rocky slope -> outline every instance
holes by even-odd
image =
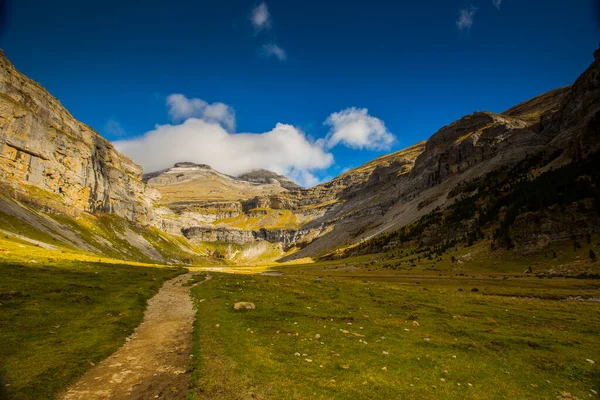
[[[259,197],[246,201],[243,208],[288,211],[305,217],[301,225],[289,228],[292,233],[299,229],[315,233],[311,238],[297,237],[297,251],[287,255],[284,260],[322,255],[331,251],[402,228],[430,215],[437,210],[448,209],[466,194],[461,189],[500,170],[510,170],[524,160],[542,152],[549,152],[556,155],[541,166],[528,165],[526,173],[540,174],[546,169],[568,164],[584,150],[597,148],[599,125],[598,111],[600,104],[598,92],[600,63],[597,59],[586,72],[571,86],[546,93],[512,108],[501,114],[478,112],[463,118],[439,130],[429,140],[397,153],[380,158],[322,185],[306,190],[298,190]],[[188,236],[211,240],[205,229],[188,231]],[[246,240],[261,240],[261,234],[255,229]],[[448,233],[449,237],[457,237],[466,233],[462,228]],[[509,183],[519,175],[515,174],[502,184]],[[211,238],[217,241],[223,230]],[[563,239],[564,235],[555,235],[556,240]],[[228,241],[227,235],[220,238]]]
[[[161,193],[161,203],[167,205],[185,202],[228,201],[244,200],[256,196],[274,194],[288,190],[280,184],[280,180],[287,186],[294,183],[287,178],[268,171],[264,173],[253,173],[246,175],[251,179],[236,178],[213,170],[210,166],[188,162],[179,162],[173,167],[165,170],[144,175],[143,179],[150,187],[155,188]]]
[[[274,172],[263,169],[259,169],[248,172],[237,177],[239,180],[262,184],[272,184],[277,182],[285,189],[289,190],[293,190],[302,189],[302,187],[287,177],[282,175],[277,174]]]
[[[133,221],[146,223],[151,219],[149,203],[145,185],[141,182],[142,170],[128,158],[117,152],[111,144],[88,126],[78,121],[52,96],[41,86],[16,70],[0,50],[0,174],[4,190],[10,190],[14,196],[34,205],[72,214],[79,211],[111,213]],[[31,195],[38,189],[45,191],[45,195]]]
[[[195,256],[195,252],[187,242],[147,227],[154,219],[152,204],[159,194],[142,183],[142,169],[128,158],[117,152],[111,144],[88,126],[78,121],[52,96],[40,85],[17,71],[0,49],[0,228],[7,237],[30,237],[41,243],[51,243],[52,251],[61,252],[64,248],[131,260],[177,262]]]
[[[254,244],[268,243],[269,257],[280,257],[289,252],[293,252],[305,246],[334,229],[339,217],[327,218],[337,211],[344,210],[344,202],[357,196],[363,186],[367,190],[386,174],[395,174],[399,176],[408,172],[426,145],[422,142],[407,149],[381,157],[356,169],[347,172],[327,183],[306,190],[290,183],[289,179],[264,170],[257,171],[235,178],[216,172],[209,167],[187,163],[179,163],[173,168],[146,176],[148,185],[162,192],[162,207],[156,209],[158,228],[175,234],[180,232],[193,243],[226,243],[244,246],[246,250]],[[349,218],[360,216],[365,210],[346,210]],[[239,252],[239,248],[232,248],[232,252]]]
[[[401,151],[381,157],[325,183],[309,189],[282,190],[269,193],[264,190],[254,196],[246,196],[223,189],[212,189],[221,196],[219,203],[211,203],[211,194],[194,187],[193,194],[184,194],[188,200],[169,204],[170,215],[162,214],[162,228],[175,232],[180,231],[193,242],[224,242],[244,245],[264,241],[279,245],[284,260],[318,256],[404,227],[440,209],[446,209],[456,202],[460,188],[499,169],[511,168],[529,156],[551,149],[566,149],[584,131],[593,129],[595,111],[599,102],[594,88],[597,83],[597,61],[574,85],[548,92],[509,109],[503,113],[476,112],[442,128],[429,139]],[[160,190],[168,197],[168,190],[182,192],[178,184],[169,183]],[[566,154],[553,162],[555,166],[568,162],[573,158]],[[205,182],[198,186],[209,187]]]
[[[402,247],[402,244],[425,246],[439,253],[441,248],[453,247],[458,243],[471,244],[488,236],[492,250],[503,248],[525,253],[543,250],[553,243],[591,236],[600,229],[600,55],[597,51],[594,63],[570,87],[551,92],[512,108],[501,115],[476,114],[440,130],[428,143],[427,149],[417,161],[413,178],[415,188],[422,184],[417,199],[430,192],[429,200],[420,204],[428,212],[419,219],[407,217],[409,204],[420,207],[412,201],[391,208],[387,216],[392,223],[383,226],[382,235],[376,236],[354,248],[346,250],[344,255],[374,253]],[[459,129],[467,123],[469,133],[465,140],[464,131]],[[433,209],[426,204],[437,205]]]
[[[104,212],[129,221],[134,228],[119,228],[120,235],[143,226],[177,242],[175,253],[183,251],[249,262],[279,259],[283,260],[337,254],[359,243],[358,251],[380,251],[399,238],[431,243],[458,240],[478,240],[483,229],[495,229],[494,240],[500,245],[517,240],[531,248],[537,247],[530,221],[542,220],[545,242],[564,239],[568,220],[558,216],[554,203],[568,207],[579,231],[584,232],[596,217],[576,212],[594,212],[595,206],[582,196],[594,195],[595,175],[583,176],[581,171],[594,170],[588,160],[596,154],[600,127],[600,60],[597,52],[596,62],[571,86],[549,92],[511,108],[503,113],[476,112],[440,129],[428,140],[379,158],[316,187],[303,189],[287,178],[269,171],[259,170],[235,177],[222,174],[206,165],[182,162],[169,169],[142,176],[140,168],[118,152],[95,132],[75,119],[40,86],[22,75],[2,55],[0,62],[0,170],[6,201],[0,203],[0,211],[23,220],[31,219],[33,210],[20,203],[15,211],[14,199],[30,204],[36,208],[72,216],[89,213],[103,218]],[[580,182],[562,190],[577,193],[578,199],[551,192],[545,197],[556,202],[539,207],[527,194],[526,187],[560,187],[546,181],[551,178]],[[153,257],[152,252],[141,240],[131,240]],[[98,243],[112,240],[109,234],[90,246],[100,252]],[[584,204],[573,209],[565,198]],[[61,228],[53,225],[50,230],[55,232]]]

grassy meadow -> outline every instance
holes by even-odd
[[[596,236],[577,249],[568,241],[547,251],[526,256],[490,250],[484,242],[433,256],[417,248],[315,263],[299,261],[271,267],[264,265],[204,265],[214,278],[192,288],[192,296],[197,310],[189,399],[258,399],[262,398],[323,399],[432,399],[505,399],[590,398],[600,391],[600,301],[600,280],[557,277],[597,271],[598,262],[586,257],[590,249],[600,253]],[[54,398],[87,369],[116,351],[141,321],[147,299],[156,293],[164,281],[178,275],[185,269],[111,259],[53,243],[52,249],[6,232],[0,239],[0,399]],[[236,312],[232,305],[239,301],[255,302],[257,310]],[[261,272],[283,271],[282,276],[264,276]],[[197,275],[188,285],[202,281],[205,275]],[[33,237],[47,243],[47,237]]]
[[[568,279],[540,279],[524,276],[501,279],[484,275],[440,277],[436,274],[409,277],[369,276],[340,277],[330,273],[318,279],[315,265],[314,276],[307,276],[301,269],[286,268],[284,276],[270,276],[212,273],[213,279],[191,289],[198,314],[195,328],[190,399],[253,399],[257,398],[324,399],[433,399],[567,399],[595,397],[600,388],[600,304],[596,302],[566,301],[570,296],[598,297],[600,282],[596,280]],[[233,311],[233,304],[240,301],[254,302],[257,310]]]
[[[155,294],[165,281],[185,271],[180,268],[165,268],[95,257],[74,252],[51,251],[7,236],[0,240],[0,398],[19,399],[47,399],[52,398],[86,370],[118,349],[141,321],[147,300]]]

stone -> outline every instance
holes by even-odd
[[[236,310],[255,310],[256,308],[255,304],[250,302],[238,302],[234,304],[233,308]]]

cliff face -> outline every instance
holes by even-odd
[[[182,162],[169,169],[142,176],[141,169],[90,128],[74,119],[42,86],[24,76],[0,52],[0,193],[42,209],[75,215],[79,212],[110,213],[134,222],[158,228],[164,233],[183,235],[201,251],[205,245],[235,244],[251,253],[269,252],[271,259],[313,257],[402,228],[432,214],[451,210],[456,204],[478,194],[487,177],[499,171],[505,171],[541,152],[560,154],[543,165],[531,165],[523,177],[506,179],[499,188],[510,186],[581,159],[598,149],[600,126],[600,58],[571,86],[549,92],[511,108],[503,113],[479,112],[464,117],[442,128],[428,140],[394,153],[383,156],[310,189],[300,188],[287,178],[268,171],[259,170],[237,177],[225,175],[205,165]],[[514,227],[519,243],[547,242],[563,237],[567,223],[548,210],[537,209],[515,219]],[[460,235],[471,221],[458,226],[446,226],[444,235],[451,239]],[[528,231],[530,220],[552,221],[543,226],[543,237]],[[440,226],[427,226],[427,240],[441,237]]]
[[[114,149],[110,143],[89,127],[78,121],[52,96],[40,85],[18,72],[0,50],[0,172],[2,188],[20,200],[36,206],[73,215],[79,211],[111,213],[132,221],[147,223],[151,219],[149,202],[140,167]]]
[[[302,189],[302,187],[298,185],[290,179],[285,176],[274,173],[274,172],[262,169],[258,169],[238,176],[239,179],[251,182],[262,184],[267,184],[277,182],[285,189],[289,190],[293,190]]]

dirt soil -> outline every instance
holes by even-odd
[[[189,375],[188,368],[191,350],[194,311],[189,292],[191,287],[182,285],[195,274],[191,272],[166,282],[156,295],[149,300],[142,324],[136,328],[129,341],[116,352],[86,373],[61,396],[62,399],[90,400],[95,399],[186,399]]]

